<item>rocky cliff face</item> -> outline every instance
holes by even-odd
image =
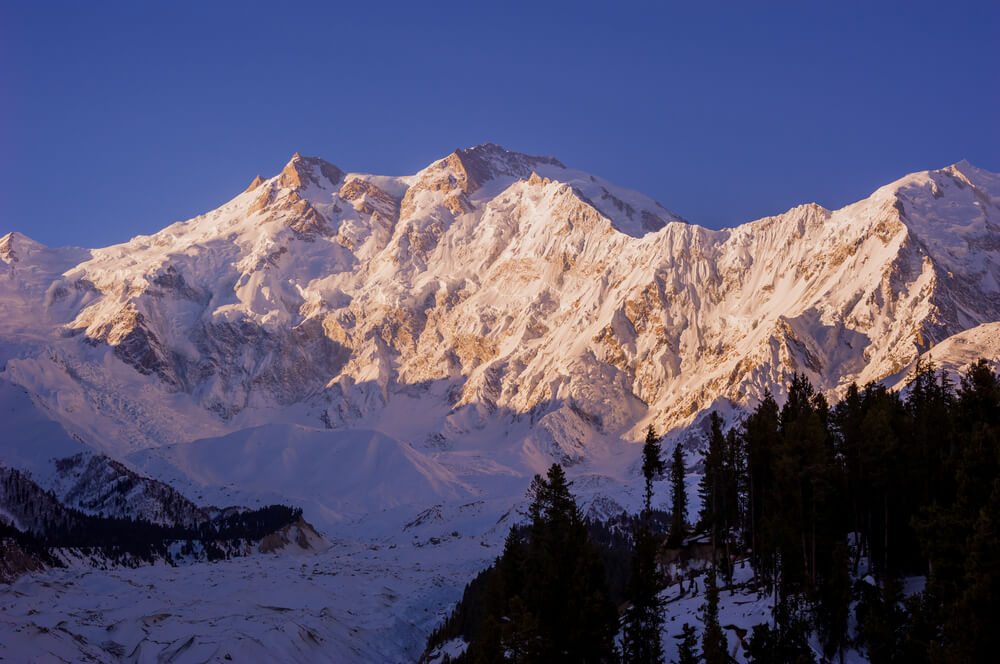
[[[779,393],[793,372],[805,372],[818,387],[834,397],[852,381],[867,382],[900,373],[923,352],[965,330],[1000,319],[1000,177],[964,163],[906,177],[839,211],[808,205],[731,229],[713,231],[689,224],[647,197],[566,167],[553,158],[519,155],[490,144],[456,152],[409,177],[350,174],[320,159],[295,156],[277,177],[255,179],[248,189],[215,211],[116,246],[93,250],[49,250],[17,234],[0,240],[0,312],[6,339],[33,339],[6,351],[4,377],[27,388],[77,435],[110,452],[183,442],[277,419],[333,428],[374,427],[436,453],[453,449],[499,428],[515,434],[530,465],[544,458],[579,462],[611,440],[637,440],[648,422],[664,430],[690,425],[706,408],[751,406],[767,390]]]

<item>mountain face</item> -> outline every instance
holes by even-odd
[[[40,406],[82,441],[112,456],[214,436],[276,421],[331,429],[376,429],[441,459],[504,431],[517,450],[501,463],[535,470],[556,459],[571,464],[608,454],[613,441],[638,439],[649,422],[662,431],[690,425],[706,409],[751,406],[768,390],[779,394],[793,372],[804,372],[819,389],[834,397],[852,381],[863,383],[903,373],[918,356],[968,330],[1000,320],[1000,177],[962,162],[941,170],[912,174],[836,212],[812,204],[719,232],[689,224],[651,199],[544,157],[523,155],[489,144],[458,151],[409,177],[351,174],[318,158],[295,156],[277,176],[255,179],[246,190],[215,211],[102,250],[49,249],[15,232],[0,240],[0,350],[4,379],[27,389]]]
[[[15,586],[0,586],[0,656],[108,660],[110,656],[171,659],[181,652],[250,661],[414,661],[466,583],[498,555],[533,474],[561,461],[588,516],[605,518],[639,506],[638,442],[650,423],[676,443],[698,445],[705,414],[718,409],[731,420],[771,390],[780,400],[792,373],[801,372],[833,399],[853,381],[903,388],[918,358],[957,374],[980,356],[1000,365],[1000,176],[962,162],[941,170],[911,174],[838,211],[809,205],[719,232],[689,224],[651,199],[559,163],[486,145],[456,152],[407,177],[350,173],[320,159],[295,155],[277,176],[257,179],[216,211],[101,249],[48,248],[17,232],[0,239],[0,474],[20,481],[0,501],[0,581],[31,572]],[[283,551],[289,555],[246,556],[222,563],[101,570],[78,558],[63,572],[38,572],[45,562],[4,534],[37,519],[42,497],[73,516],[134,518],[165,526],[190,526],[218,516],[213,506],[293,504],[330,538],[329,547],[304,524],[294,524],[239,553]],[[691,473],[687,490],[695,501],[697,477]],[[668,493],[658,482],[658,508]]]

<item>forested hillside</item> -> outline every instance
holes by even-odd
[[[29,555],[39,564],[63,566],[59,551],[73,550],[103,564],[137,565],[162,560],[172,564],[185,559],[217,560],[245,554],[263,538],[301,519],[302,510],[281,505],[272,505],[254,510],[231,508],[193,524],[160,524],[141,519],[91,515],[61,504],[52,492],[43,490],[21,471],[0,466],[0,504],[5,509],[0,515],[0,545],[13,548],[16,543],[20,552]]]
[[[606,615],[610,575],[598,580],[592,549],[558,465],[536,481],[529,528],[512,530],[501,558],[469,587],[451,620],[432,637],[429,652],[452,638],[469,644],[454,661],[475,662],[596,661],[663,662],[659,639],[647,638],[649,647],[636,647],[637,625],[669,621],[671,607],[649,599],[649,586],[658,592],[675,579],[664,574],[672,552],[691,544],[690,531],[707,546],[707,569],[692,567],[688,578],[701,577],[706,597],[699,626],[685,632],[679,649],[681,664],[696,661],[803,662],[837,660],[852,651],[874,662],[986,662],[1000,650],[994,619],[1000,580],[1000,381],[984,360],[973,364],[957,386],[931,366],[918,366],[904,394],[875,384],[849,388],[844,399],[832,406],[801,374],[794,377],[782,407],[769,395],[737,426],[725,431],[722,419],[713,413],[700,489],[701,507],[692,524],[686,523],[683,491],[674,491],[671,536],[662,545],[656,570],[639,586],[645,518],[634,519],[635,537],[623,544],[632,547],[632,581],[620,608],[622,632],[612,653],[597,620]],[[732,588],[736,564],[749,563],[753,573],[749,584],[759,596],[773,597],[772,614],[731,648],[718,623],[719,586]],[[576,624],[586,629],[586,659],[572,659],[567,648],[552,650],[566,632],[562,623],[573,616],[566,607],[589,611]],[[660,616],[637,623],[635,607],[641,602]],[[675,488],[684,475],[675,470],[682,453],[675,450],[672,478]],[[648,456],[644,470],[665,470]]]

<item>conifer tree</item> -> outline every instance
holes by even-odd
[[[847,637],[851,598],[851,582],[849,568],[849,553],[845,541],[836,542],[831,558],[831,568],[824,576],[824,582],[821,588],[817,610],[818,626],[823,639],[824,650],[828,659],[835,653],[839,654],[842,662]]]
[[[861,449],[864,444],[861,429],[864,416],[864,400],[857,384],[852,383],[848,388],[844,398],[834,407],[831,418],[835,435],[834,440],[835,453],[840,460],[843,477],[843,494],[847,510],[845,527],[846,531],[861,534],[866,524],[863,507],[865,503],[864,490],[863,467],[861,461]],[[852,561],[852,570],[856,572],[864,551],[861,541],[854,548],[854,557]]]
[[[868,551],[878,577],[885,581],[892,577],[891,545],[895,543],[893,535],[900,519],[893,519],[894,507],[899,496],[901,462],[905,462],[900,447],[901,420],[904,413],[903,405],[896,394],[879,386],[866,391],[867,407],[861,429],[864,442],[861,449],[861,463],[864,470],[865,501],[867,505],[865,535]]]
[[[969,555],[966,563],[965,588],[961,596],[948,613],[944,634],[948,638],[947,660],[951,662],[971,661],[982,662],[995,658],[1000,651],[1000,633],[997,628],[996,619],[997,606],[1000,596],[1000,478],[993,481],[993,489],[991,497],[980,513],[970,545]]]
[[[537,621],[537,661],[560,662],[601,663],[617,661],[613,639],[618,629],[617,611],[609,599],[603,566],[587,537],[587,532],[578,508],[569,489],[570,485],[561,466],[552,464],[545,479],[536,476],[533,484],[534,500],[528,511],[532,518],[529,542],[525,556],[525,566],[523,599],[526,612]]]
[[[696,633],[695,628],[685,622],[682,628],[681,640],[679,645],[678,654],[678,658],[674,664],[698,664],[699,658],[696,650],[697,646]]]
[[[652,424],[648,426],[642,453],[643,459],[642,470],[645,482],[644,503],[644,519],[648,521],[652,507],[653,479],[665,471],[659,439]]]
[[[698,487],[702,505],[699,517],[699,529],[710,532],[713,551],[713,565],[716,559],[716,551],[724,536],[725,524],[724,512],[725,490],[724,460],[725,456],[725,437],[722,430],[722,419],[714,410],[710,417],[710,432],[704,462],[704,474]]]
[[[732,583],[733,561],[735,552],[731,547],[739,545],[734,540],[734,536],[742,522],[745,502],[744,491],[746,468],[744,441],[734,426],[727,433],[725,439],[725,450],[723,470],[723,531],[725,536],[722,543],[724,548],[724,569],[727,583]]]
[[[705,664],[724,664],[729,661],[727,639],[718,621],[718,613],[719,591],[714,567],[711,567],[706,578],[705,588],[706,594],[706,602],[702,608],[702,620],[704,627],[702,639],[702,656]]]
[[[667,542],[669,547],[679,547],[687,533],[687,497],[685,485],[685,461],[682,446],[678,443],[674,450],[670,470],[671,494],[671,524]]]
[[[814,664],[815,660],[809,647],[807,637],[810,628],[800,614],[799,610],[792,598],[779,598],[772,615],[774,626],[765,623],[754,626],[746,652],[749,664]]]
[[[643,512],[634,533],[634,548],[632,560],[632,569],[628,589],[630,605],[626,612],[623,643],[624,662],[639,664],[661,664],[664,660],[661,641],[661,634],[663,622],[662,605],[659,595],[663,585],[656,563],[657,542],[652,535],[651,521],[653,486],[655,476],[663,472],[664,466],[660,452],[659,438],[650,424],[643,449],[643,473],[645,481],[644,505]]]
[[[779,432],[779,408],[772,395],[768,391],[759,405],[744,422],[742,436],[746,449],[746,485],[748,493],[746,525],[744,529],[746,545],[750,548],[753,567],[757,578],[765,584],[770,585],[776,577],[777,559],[773,531],[776,523],[772,515],[775,510],[777,500],[774,459],[773,455],[778,446]]]
[[[859,598],[856,610],[858,622],[858,643],[864,645],[868,659],[873,664],[894,664],[900,659],[898,655],[903,637],[903,625],[904,617],[899,607],[901,599],[901,587],[896,579],[892,578],[885,581],[881,587],[876,587],[863,582],[859,583]]]
[[[545,478],[536,475],[529,490],[533,498],[528,511],[530,520],[524,536],[513,527],[505,543],[504,552],[488,574],[479,623],[468,636],[470,646],[460,660],[477,664],[498,664],[502,662],[608,664],[617,661],[614,639],[618,629],[618,614],[609,597],[604,566],[588,538],[586,528],[564,472],[559,464],[552,464]]]

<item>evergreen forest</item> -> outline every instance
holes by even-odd
[[[875,384],[851,386],[834,406],[801,375],[793,377],[782,406],[769,394],[739,422],[728,429],[718,413],[710,416],[699,490],[701,509],[689,515],[684,485],[686,461],[680,445],[664,460],[654,430],[648,430],[641,461],[646,490],[642,512],[627,519],[629,536],[607,537],[608,527],[584,522],[562,467],[555,465],[532,483],[528,523],[510,530],[501,557],[470,583],[451,617],[430,637],[427,650],[459,637],[469,645],[453,662],[488,664],[503,662],[592,662],[665,663],[660,632],[670,613],[659,592],[672,580],[664,572],[664,555],[697,539],[711,547],[704,574],[705,602],[697,625],[684,625],[675,662],[730,663],[734,646],[718,622],[719,591],[732,583],[736,562],[751,564],[755,593],[773,600],[772,616],[740,639],[741,657],[752,663],[842,662],[851,650],[875,664],[903,663],[953,664],[995,661],[1000,648],[1000,631],[995,630],[1000,583],[1000,378],[980,359],[954,384],[932,366],[918,365],[903,393]],[[671,482],[670,514],[652,510],[653,479],[666,476]]]
[[[164,560],[173,565],[175,557],[198,555],[212,562],[241,554],[244,547],[299,520],[303,510],[283,505],[271,505],[251,510],[231,509],[192,525],[164,524],[136,518],[94,515],[60,504],[53,492],[43,490],[21,471],[0,466],[0,497],[7,510],[15,515],[26,528],[22,531],[0,520],[0,539],[9,539],[18,544],[23,551],[52,566],[62,566],[62,561],[52,553],[59,549],[73,549],[89,555],[99,554],[112,564],[134,565]],[[176,544],[180,548],[173,553],[171,547]]]

